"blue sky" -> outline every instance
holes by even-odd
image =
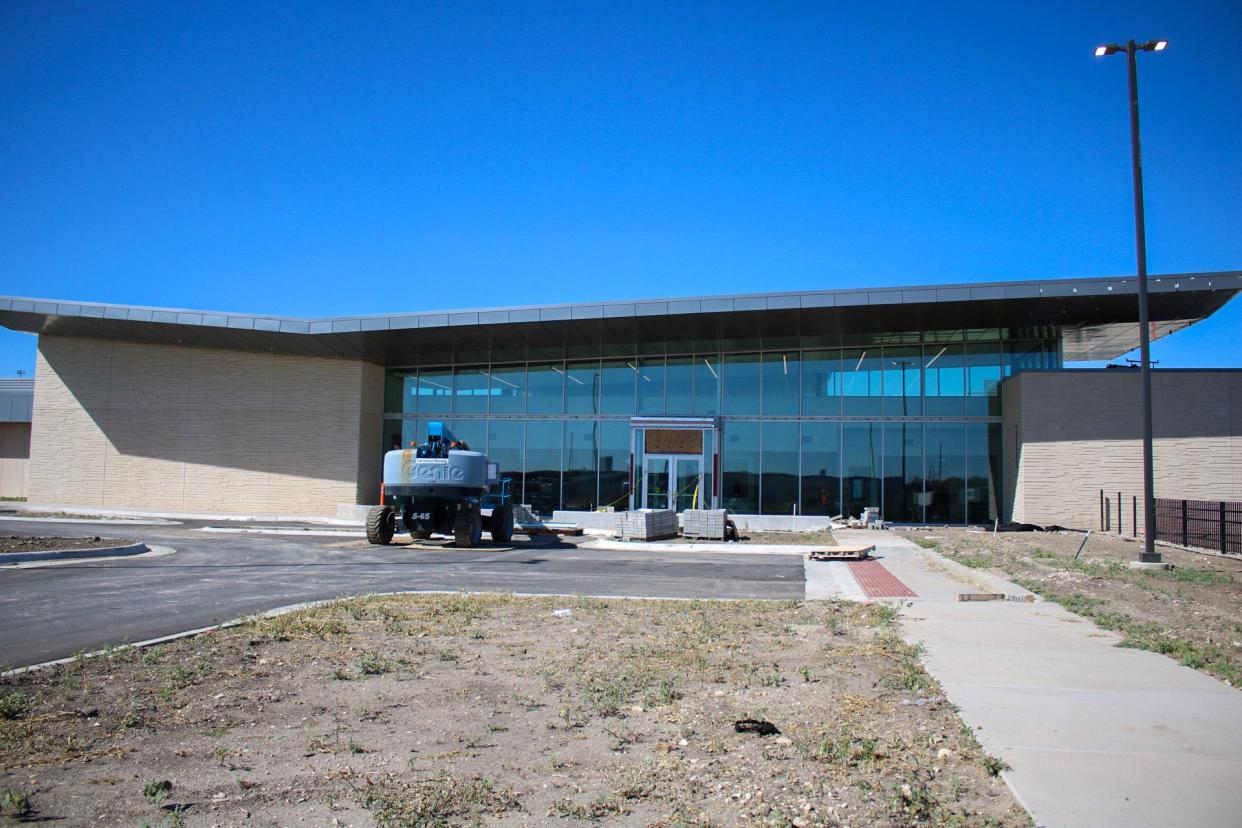
[[[1092,58],[1095,44],[1129,37],[1170,39],[1168,52],[1140,56],[1150,272],[1242,269],[1242,5],[1230,2],[958,3],[200,3],[8,2],[0,13],[0,294],[313,316],[462,307],[755,291],[1128,274],[1135,270],[1124,57]],[[1153,347],[1161,366],[1242,366],[1242,299],[1214,317]],[[0,376],[33,367],[34,337],[0,330]]]

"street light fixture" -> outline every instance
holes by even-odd
[[[1150,40],[1142,43],[1129,39],[1125,45],[1109,44],[1098,46],[1094,52],[1097,58],[1123,52],[1127,55],[1132,162],[1135,218],[1140,336],[1140,357],[1143,415],[1143,468],[1145,540],[1143,551],[1139,555],[1139,562],[1157,564],[1162,562],[1161,554],[1155,551],[1155,511],[1153,469],[1153,442],[1150,341],[1144,210],[1140,141],[1136,55],[1138,51],[1158,52],[1167,48],[1167,40]]]

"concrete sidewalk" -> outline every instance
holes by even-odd
[[[926,648],[925,664],[988,751],[1013,766],[1003,776],[1039,826],[1234,826],[1242,824],[1242,692],[1158,654],[1115,646],[1121,638],[1051,603],[956,603],[955,593],[987,587],[986,574],[939,565],[937,556],[890,532],[856,533],[877,546],[876,557],[921,597],[902,601],[905,638]],[[1025,592],[1015,585],[993,578],[991,591]],[[850,532],[837,532],[843,543],[855,542]]]

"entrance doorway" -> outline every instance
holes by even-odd
[[[660,455],[649,454],[645,457],[642,507],[652,509],[674,509],[679,513],[688,509],[703,508],[704,499],[702,465],[702,460],[699,456],[666,454]]]

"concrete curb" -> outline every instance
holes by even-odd
[[[40,552],[18,553],[11,553],[0,555],[0,564],[13,564],[30,562],[131,556],[143,554],[149,550],[145,543],[139,542],[123,546],[95,548],[75,550],[52,550]]]
[[[916,553],[931,567],[945,572],[956,579],[971,584],[985,592],[1024,596],[1033,595],[1036,602],[1042,602],[1044,598],[1018,585],[990,573],[964,566],[931,549],[919,546]]]
[[[145,520],[116,518],[109,519],[41,517],[31,516],[0,516],[0,521],[47,523],[61,523],[122,526],[176,526],[182,524],[178,521],[159,519],[149,519]]]
[[[362,526],[363,522],[319,515],[236,514],[224,513],[172,512],[100,509],[91,507],[79,507],[68,504],[26,504],[22,511],[33,512],[61,512],[80,515],[96,515],[102,517],[115,517],[149,519],[224,521],[260,521],[274,523],[287,522],[314,523],[329,526]]]
[[[795,555],[803,558],[812,547],[806,545],[751,544],[731,543],[674,543],[631,541],[618,541],[603,539],[595,539],[579,545],[579,549],[599,549],[613,551],[699,553],[753,555]]]
[[[336,529],[325,527],[310,529],[289,528],[285,529],[270,527],[229,527],[208,526],[199,528],[195,531],[210,533],[235,534],[249,534],[316,537],[360,538],[366,538],[365,528],[343,527]]]

